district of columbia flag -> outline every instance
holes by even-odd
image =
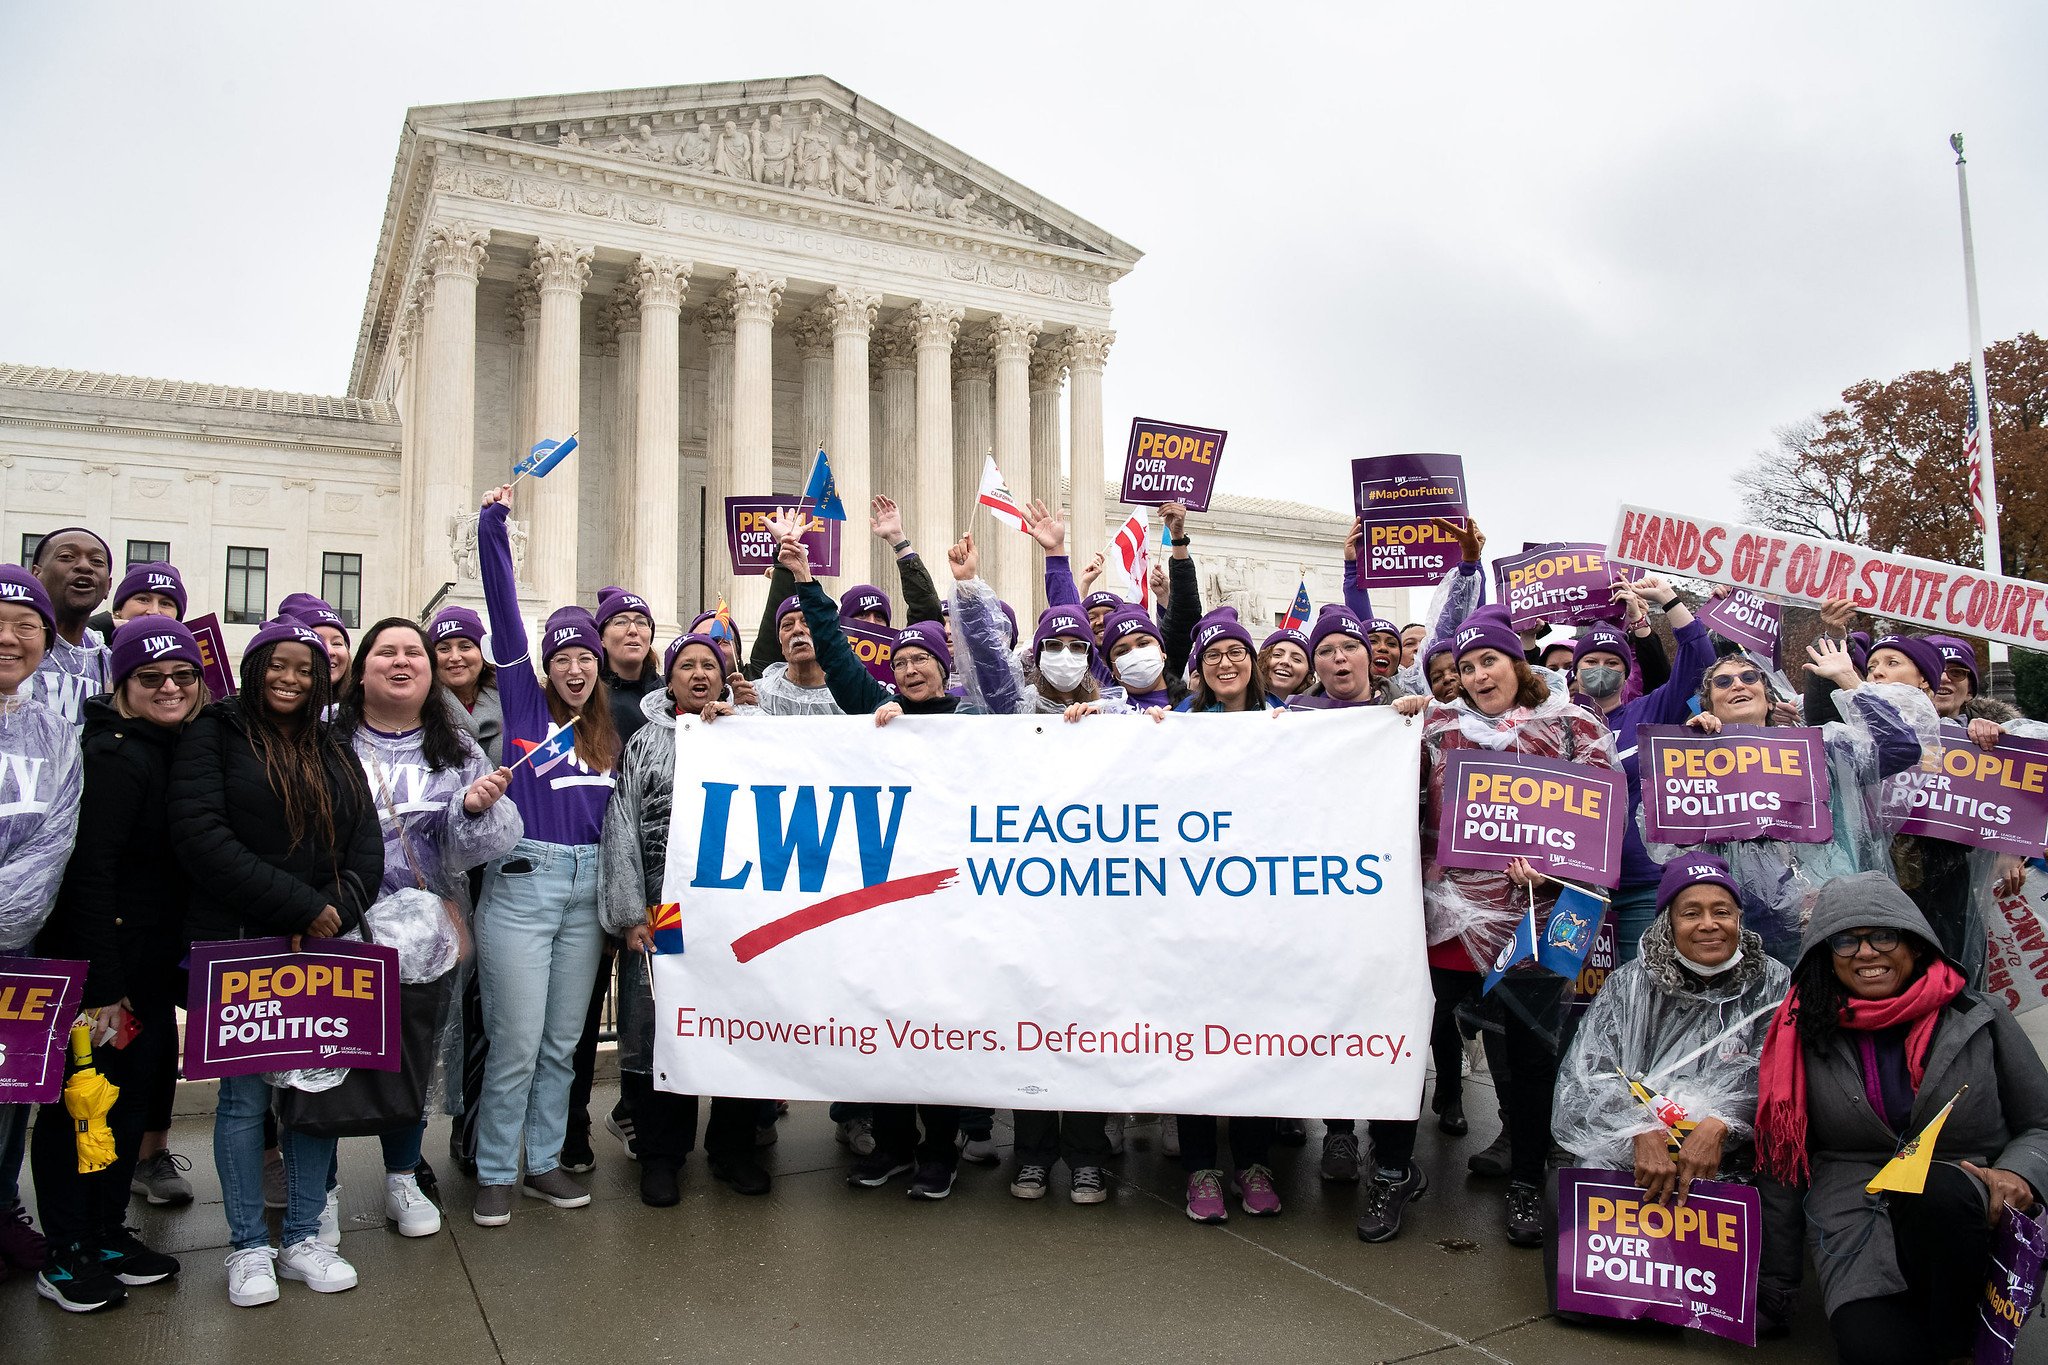
[[[820,447],[803,496],[804,502],[808,504],[813,515],[822,519],[842,521],[847,519],[825,451]]]
[[[514,468],[515,477],[528,475],[544,477],[577,447],[577,435],[573,434],[562,440],[540,440],[531,447],[529,455]]]
[[[543,775],[574,754],[575,734],[572,723],[552,727],[544,740],[537,743],[516,738],[511,741],[523,752],[518,763],[532,763],[535,775]]]
[[[1139,605],[1150,612],[1149,562],[1148,535],[1145,510],[1141,508],[1130,516],[1114,537],[1113,544],[1118,556],[1118,563],[1126,579],[1137,589]]]
[[[1970,511],[1974,524],[1981,533],[1988,525],[1985,501],[1983,473],[1983,443],[1975,384],[1973,379],[1968,385],[1968,396],[1965,450],[1968,467],[1968,487]]]
[[[1916,1136],[1906,1142],[1894,1157],[1866,1184],[1866,1193],[1875,1194],[1886,1190],[1918,1195],[1924,1190],[1939,1133],[1960,1097],[1968,1089],[1967,1084],[1953,1096]]]
[[[1304,580],[1300,581],[1294,600],[1281,624],[1282,629],[1300,629],[1304,627],[1312,611],[1312,607]]]
[[[1021,532],[1025,529],[1022,511],[1004,481],[991,452],[986,457],[977,501],[980,506],[987,508],[996,519]]]

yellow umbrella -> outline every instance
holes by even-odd
[[[70,1030],[70,1047],[73,1070],[65,1084],[63,1094],[65,1108],[75,1122],[79,1174],[89,1174],[103,1170],[115,1160],[115,1141],[105,1119],[119,1096],[119,1088],[97,1072],[94,1066],[90,1024],[81,1018]]]

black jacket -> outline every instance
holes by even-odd
[[[640,704],[642,696],[665,687],[665,681],[660,675],[660,654],[651,651],[638,679],[628,680],[613,671],[607,659],[600,657],[599,668],[600,679],[606,689],[613,720],[623,746],[647,721]]]
[[[171,980],[180,951],[167,948],[181,931],[190,882],[174,852],[169,816],[170,773],[179,733],[147,721],[121,717],[109,695],[86,700],[81,738],[84,783],[76,838],[53,911],[38,940],[39,954],[89,963],[82,1004],[90,1009],[124,999],[159,1000],[172,991]]]
[[[334,847],[290,840],[281,795],[274,789],[239,715],[243,699],[235,698],[207,707],[183,732],[173,763],[171,782],[171,834],[193,887],[185,926],[191,942],[302,933],[330,903],[340,912],[343,933],[353,933],[382,878],[384,857],[380,827],[364,774],[352,751],[329,725],[321,723],[322,752],[333,804],[336,836]]]

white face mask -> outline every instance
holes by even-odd
[[[1088,655],[1084,652],[1042,651],[1039,661],[1039,672],[1046,682],[1057,691],[1066,692],[1073,690],[1088,673]]]
[[[1144,646],[1130,650],[1118,659],[1115,666],[1118,679],[1131,689],[1143,691],[1152,689],[1163,675],[1164,663],[1162,650],[1156,646]]]
[[[1696,975],[1707,978],[1713,978],[1735,969],[1741,962],[1744,956],[1739,946],[1736,950],[1726,961],[1714,966],[1706,966],[1698,963],[1674,950],[1674,954],[1684,967]]]

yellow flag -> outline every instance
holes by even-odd
[[[1866,1186],[1866,1193],[1893,1191],[1917,1195],[1923,1192],[1940,1130],[1967,1086],[1966,1084],[1923,1128],[1919,1134],[1905,1143],[1896,1156],[1883,1167]]]
[[[1654,1094],[1640,1081],[1624,1072],[1622,1076],[1633,1095],[1653,1117],[1665,1125],[1668,1147],[1674,1155],[1681,1149],[1683,1142],[1697,1126],[1697,1121],[1687,1117],[1684,1110],[1667,1097]]]

